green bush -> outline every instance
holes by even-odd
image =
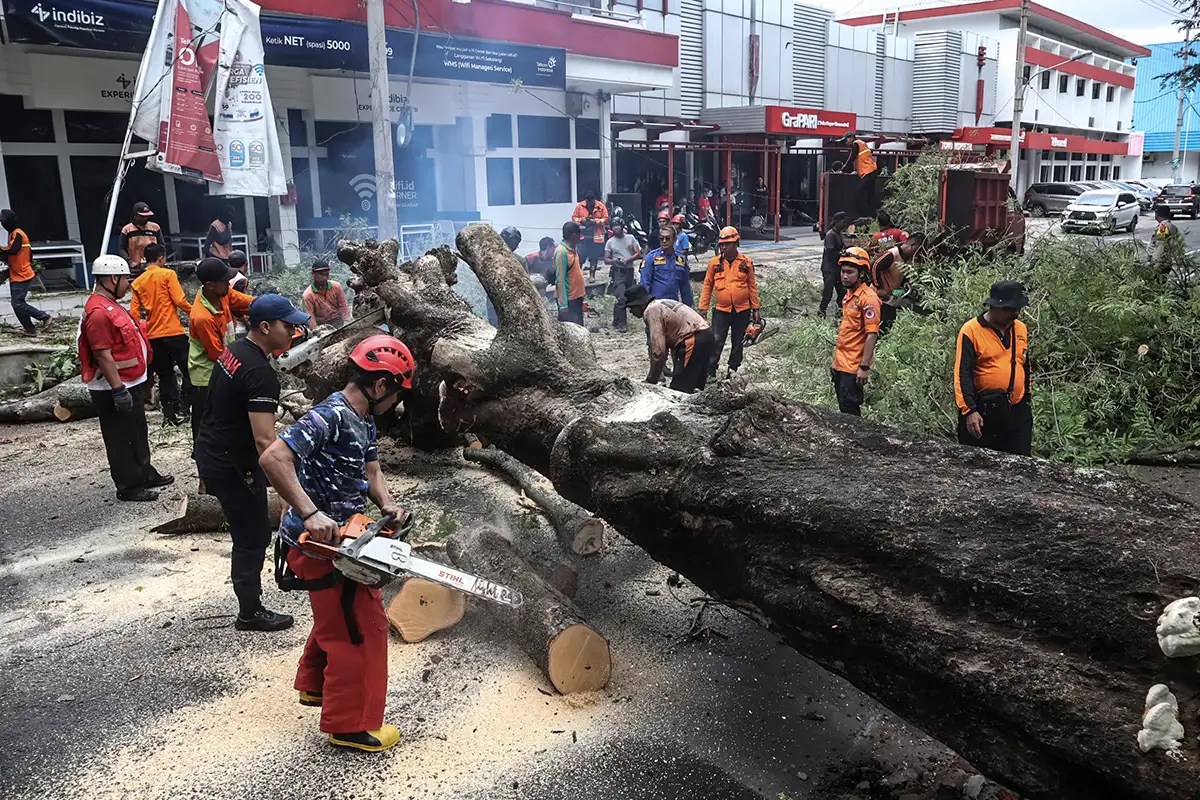
[[[1029,326],[1035,426],[1034,450],[1040,456],[1085,464],[1122,460],[1128,453],[1200,437],[1200,393],[1196,392],[1200,354],[1200,288],[1183,286],[1173,277],[1146,266],[1143,251],[1129,243],[1108,244],[1077,237],[1043,243],[1025,262],[1006,254],[973,250],[955,258],[944,258],[913,266],[911,278],[929,315],[902,310],[891,332],[880,341],[863,415],[915,431],[952,437],[958,420],[952,380],[956,341],[961,324],[980,313],[992,283],[1009,277],[1023,282],[1032,302],[1021,316]],[[836,330],[832,323],[809,317],[765,344],[784,361],[777,377],[783,389],[799,400],[835,407],[829,372]]]

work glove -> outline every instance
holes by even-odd
[[[134,399],[127,387],[123,386],[113,391],[113,401],[115,409],[121,412],[127,412],[131,411],[134,405]]]

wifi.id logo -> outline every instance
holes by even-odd
[[[369,211],[372,206],[371,200],[377,195],[377,183],[375,175],[371,174],[359,174],[350,179],[349,183],[351,187],[361,199],[361,207],[363,211]]]

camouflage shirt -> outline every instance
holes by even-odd
[[[294,453],[297,477],[302,488],[318,508],[338,524],[344,524],[353,514],[365,511],[368,494],[367,462],[377,461],[376,428],[373,417],[360,417],[341,392],[337,392],[315,407],[279,436]],[[295,509],[289,509],[282,521],[280,532],[286,542],[294,547],[306,526]]]

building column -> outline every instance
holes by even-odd
[[[61,145],[57,159],[69,238],[79,241],[81,237],[76,198],[73,182],[73,173],[66,145],[68,141],[65,123],[65,112],[59,108],[51,111],[55,142]]]
[[[601,197],[605,198],[614,191],[614,167],[613,163],[614,151],[611,120],[612,98],[611,94],[602,91],[597,93],[599,111],[600,181]]]
[[[180,231],[180,220],[178,204],[176,183],[173,175],[169,174],[164,174],[165,192],[169,222],[168,229],[177,233]]]
[[[0,144],[0,208],[9,208],[11,204],[7,182],[7,178],[3,158],[3,148]]]
[[[301,258],[299,239],[297,205],[283,202],[286,198],[270,197],[268,201],[270,220],[276,246],[280,253],[285,267],[292,268],[300,266]],[[277,124],[285,179],[289,188],[294,186],[291,146],[288,131]]]

